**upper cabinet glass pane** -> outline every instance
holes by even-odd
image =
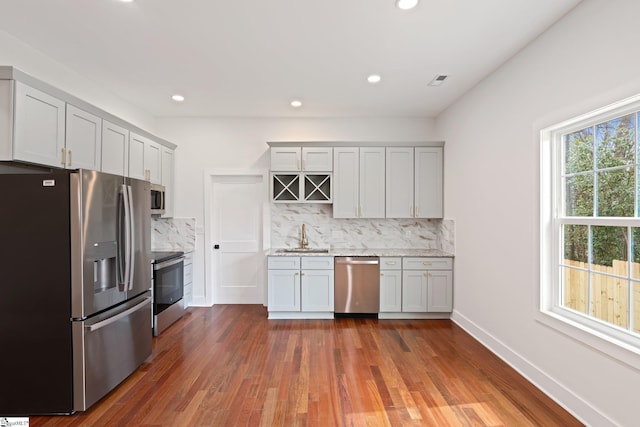
[[[635,124],[635,114],[630,114],[596,125],[596,138],[597,168],[601,169],[627,165],[636,163]]]
[[[564,136],[565,168],[565,173],[568,174],[593,170],[593,145],[594,141],[593,136],[593,126]]]

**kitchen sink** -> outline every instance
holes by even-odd
[[[279,249],[275,252],[280,253],[328,253],[330,249],[312,248],[287,248],[285,249]]]

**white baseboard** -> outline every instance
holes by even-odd
[[[463,329],[543,392],[587,426],[593,426],[604,427],[609,426],[614,427],[618,425],[605,415],[564,386],[548,375],[512,349],[459,312],[454,310],[450,319]]]

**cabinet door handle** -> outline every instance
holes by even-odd
[[[66,162],[66,155],[65,148],[61,148],[61,165],[64,166],[65,166]]]
[[[297,160],[297,169],[300,170],[301,170],[301,161],[299,160]]]
[[[302,272],[299,274],[302,276],[306,275]]]
[[[381,271],[380,276],[384,276],[384,272],[383,274]]]
[[[145,180],[150,181],[150,171],[149,169],[145,169]]]
[[[293,275],[297,276],[300,275],[300,274],[301,273],[297,272]]]
[[[419,207],[415,207],[415,217],[418,217],[419,215]]]
[[[72,150],[70,149],[68,150],[69,160],[69,166],[72,166]]]
[[[413,217],[414,215],[414,209],[412,205],[410,208],[410,217]]]
[[[302,160],[302,169],[303,171],[306,170],[306,163],[304,157]]]
[[[384,263],[387,265],[396,265],[396,262],[394,261],[389,261]]]

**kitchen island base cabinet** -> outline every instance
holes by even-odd
[[[332,319],[334,307],[334,282],[333,257],[268,257],[268,319]]]

